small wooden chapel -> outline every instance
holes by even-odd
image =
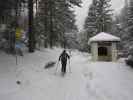
[[[120,38],[110,34],[108,33],[102,32],[98,34],[93,37],[90,38],[88,44],[89,42],[89,44],[91,47],[92,60],[95,61],[117,61],[117,52],[118,54],[117,49],[117,43],[120,42]]]

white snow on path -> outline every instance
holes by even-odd
[[[107,62],[98,62],[96,63],[91,63],[90,66],[89,70],[90,69],[92,73],[92,77],[93,77],[91,81],[88,81],[88,93],[93,99],[91,100],[132,100],[133,98],[133,94],[132,96],[133,90],[133,85],[132,87],[133,77],[133,69],[131,69],[128,67],[123,63],[118,63],[120,62],[115,63]]]
[[[40,52],[41,51],[36,51],[35,53],[31,54],[27,53],[22,57],[18,57],[18,65],[15,64],[15,57],[14,57],[10,55],[5,55],[4,53],[0,53],[0,100],[132,100],[133,96],[132,94],[133,92],[133,85],[132,87],[133,79],[133,69],[131,69],[127,66],[125,65],[123,61],[114,63],[110,62],[95,62],[95,63],[90,61],[90,56],[89,54],[81,53],[77,51],[73,51],[72,54],[70,65],[72,73],[69,72],[69,68],[67,65],[67,73],[63,78],[60,74],[60,67],[62,66],[58,66],[58,69],[55,75],[55,68],[57,67],[57,63],[54,68],[46,69],[44,69],[44,65],[49,61],[57,61],[58,57],[62,50],[55,48],[57,49],[49,50],[51,49],[46,49]],[[18,80],[22,81],[20,85],[17,85],[16,82]]]

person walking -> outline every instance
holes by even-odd
[[[59,58],[59,62],[60,60],[62,65],[61,71],[63,75],[67,72],[66,71],[67,59],[70,59],[70,57],[66,51],[67,50],[62,50],[64,51],[60,54]]]

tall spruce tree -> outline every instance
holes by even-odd
[[[111,27],[112,17],[111,18],[112,14],[112,10],[110,9],[111,5],[110,2],[112,0],[97,0],[98,4],[97,2],[97,11],[96,9],[97,14],[97,18],[96,23],[97,23],[98,31],[96,32],[110,32]]]
[[[128,10],[128,32],[131,34],[129,35],[133,37],[133,1],[130,0]]]
[[[112,0],[93,0],[91,6],[89,7],[88,16],[86,18],[84,28],[85,29],[87,33],[85,33],[89,35],[87,35],[88,39],[89,37],[94,35],[100,32],[110,32],[112,19],[112,10],[110,8],[111,6],[110,1]]]
[[[60,42],[64,42],[65,38],[64,33],[74,29],[77,29],[75,23],[75,17],[74,12],[71,8],[74,6],[72,5],[80,6],[81,1],[79,0],[40,0],[39,5],[38,19],[39,19],[41,20],[37,23],[40,23],[41,26],[45,28],[42,29],[44,29],[44,33],[43,33],[47,38],[48,44],[50,44],[51,48],[54,44],[55,46],[55,43]]]
[[[97,4],[96,0],[93,0],[92,3],[89,8],[88,15],[85,21],[84,28],[87,35],[86,39],[87,37],[87,39],[96,34],[97,33],[97,29],[96,20],[97,19],[96,16],[96,10]]]

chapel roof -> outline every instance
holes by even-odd
[[[111,34],[103,32],[100,33],[94,36],[89,39],[89,42],[93,42],[106,41],[110,41],[111,42],[116,41],[117,42],[118,41],[119,43],[120,39],[120,38]]]

